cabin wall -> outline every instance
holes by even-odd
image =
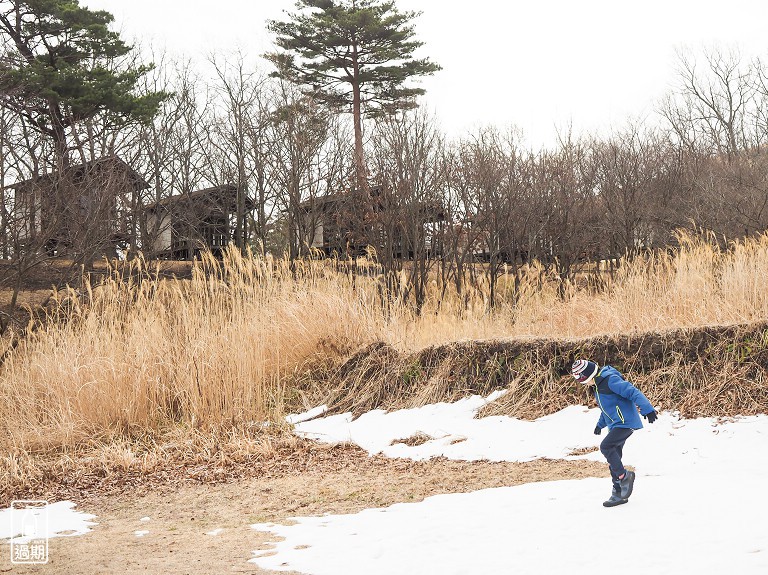
[[[157,226],[158,231],[156,235],[152,240],[151,250],[155,253],[159,253],[170,249],[172,244],[172,230],[171,219],[168,214],[162,214],[150,213],[147,222],[147,229],[151,231]]]

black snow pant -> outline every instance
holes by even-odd
[[[632,429],[615,427],[611,430],[603,440],[600,445],[600,449],[608,463],[614,486],[618,485],[620,476],[626,472],[622,462],[622,455],[623,447],[626,441],[633,432]]]

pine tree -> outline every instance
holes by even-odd
[[[92,11],[79,5],[79,0],[0,0],[0,41],[2,45],[0,56],[0,105],[23,116],[42,133],[52,139],[58,163],[68,165],[68,129],[103,112],[116,121],[147,121],[153,117],[166,94],[161,92],[138,95],[134,93],[138,81],[152,66],[120,65],[133,48],[123,42],[117,33],[108,29],[114,17],[107,11]]]
[[[415,59],[412,53],[424,43],[415,40],[412,22],[419,12],[399,12],[393,1],[367,0],[299,0],[295,6],[301,12],[290,15],[290,21],[270,21],[267,28],[277,36],[276,43],[283,51],[265,55],[277,66],[276,76],[303,86],[306,93],[323,102],[353,114],[355,146],[355,169],[359,184],[364,182],[366,174],[362,140],[362,117],[391,113],[416,106],[415,97],[424,93],[425,89],[405,86],[407,80],[416,76],[431,75],[441,68],[427,59]]]

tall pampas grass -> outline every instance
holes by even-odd
[[[302,406],[301,390],[317,367],[342,360],[363,346],[379,341],[405,353],[458,340],[540,337],[567,338],[753,321],[768,318],[768,236],[731,243],[726,250],[706,236],[680,236],[679,249],[620,261],[612,277],[602,272],[600,290],[581,277],[564,287],[538,263],[500,279],[498,307],[489,310],[483,281],[468,285],[461,297],[435,280],[430,284],[425,304],[418,315],[407,298],[403,276],[399,288],[385,292],[374,262],[364,260],[351,264],[328,261],[295,262],[241,255],[232,249],[221,262],[207,256],[195,264],[191,279],[162,279],[154,266],[139,259],[113,270],[105,282],[93,287],[86,283],[80,292],[70,289],[56,293],[49,317],[8,356],[0,369],[0,445],[9,452],[56,449],[128,438],[154,437],[168,430],[223,430],[257,426],[279,426],[285,411]]]

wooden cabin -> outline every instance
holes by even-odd
[[[367,196],[359,192],[342,192],[305,200],[300,206],[304,219],[304,236],[310,247],[326,256],[357,256],[365,254],[368,247],[373,247],[378,254],[383,254],[386,249],[391,250],[391,257],[398,259],[412,259],[416,251],[426,250],[429,258],[442,254],[441,239],[442,226],[446,220],[444,211],[440,205],[421,202],[415,205],[407,205],[394,199],[385,197],[380,188],[373,188]]]
[[[101,254],[113,257],[121,250],[127,249],[135,238],[134,213],[139,202],[138,193],[150,186],[137,172],[117,156],[110,156],[25,180],[8,186],[12,190],[20,244],[35,250],[43,249],[51,255],[75,255],[79,253]]]
[[[153,257],[175,260],[190,260],[200,256],[204,251],[209,251],[216,257],[221,258],[228,244],[232,241],[236,226],[237,204],[237,185],[225,184],[168,197],[144,207],[144,214],[149,242],[148,250]],[[254,206],[252,201],[246,197],[246,211],[252,210]],[[246,226],[248,220],[244,219],[241,225]]]
[[[360,226],[352,225],[355,220],[349,194],[339,193],[309,199],[300,204],[301,213],[303,217],[303,228],[301,235],[311,248],[327,256],[334,255],[361,255],[369,243],[364,238],[360,238],[361,233]]]

